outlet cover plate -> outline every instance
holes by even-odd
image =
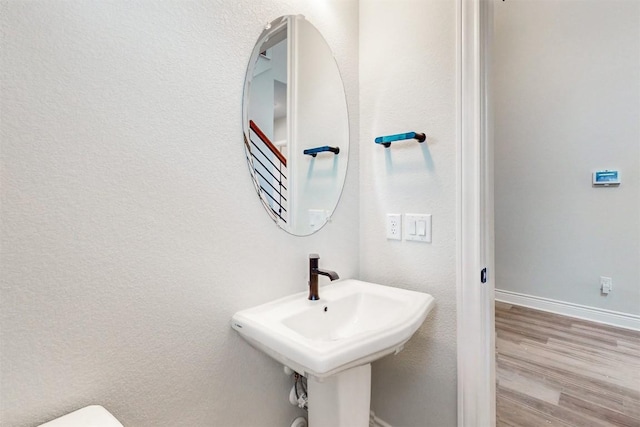
[[[388,240],[402,240],[402,214],[387,214],[386,231],[386,235]]]

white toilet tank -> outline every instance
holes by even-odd
[[[123,427],[123,425],[111,414],[103,407],[99,405],[91,405],[75,411],[71,413],[55,419],[46,423],[40,425],[39,427]]]

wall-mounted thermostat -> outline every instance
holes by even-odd
[[[615,170],[602,170],[600,171],[595,171],[593,174],[593,180],[592,182],[593,186],[615,186],[620,185],[620,176],[619,171]]]

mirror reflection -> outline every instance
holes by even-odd
[[[246,74],[243,105],[244,142],[250,173],[259,196],[267,212],[282,229],[296,235],[308,235],[320,229],[330,218],[338,203],[346,174],[349,149],[348,115],[344,90],[338,68],[330,48],[316,28],[301,16],[284,16],[274,21],[265,28],[254,48]]]

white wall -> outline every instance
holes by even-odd
[[[495,167],[496,285],[499,289],[632,314],[640,314],[640,5],[637,0],[555,1],[519,0],[495,3]],[[623,183],[618,188],[591,188],[591,172],[600,169],[620,169]],[[613,277],[614,290],[607,297],[599,293],[599,276]]]
[[[360,2],[360,97],[361,101],[360,180],[360,254],[361,276],[366,280],[427,292],[435,297],[436,307],[422,327],[398,356],[390,356],[373,364],[372,410],[385,421],[395,426],[412,427],[437,426],[456,426],[456,290],[455,267],[455,157],[455,74],[455,2],[451,0],[413,0],[391,1],[365,0]],[[385,213],[429,213],[433,215],[433,242],[428,244],[405,241],[387,241],[385,235]],[[409,131],[426,132],[427,143],[400,142],[387,149],[374,143],[374,137]]]
[[[278,229],[264,212],[248,174],[242,141],[241,108],[243,81],[250,52],[265,23],[282,14],[303,14],[321,30],[335,53],[345,84],[350,112],[351,138],[358,140],[358,6],[356,0],[330,2],[257,0],[250,3],[227,1],[100,1],[30,2],[1,1],[2,54],[1,139],[2,191],[0,425],[32,426],[87,404],[102,403],[128,426],[286,426],[298,412],[286,402],[290,385],[280,366],[249,346],[228,325],[233,312],[307,287],[307,253],[321,253],[321,265],[338,271],[343,278],[358,275],[358,146],[353,144],[345,191],[331,223],[313,237],[295,238]]]

